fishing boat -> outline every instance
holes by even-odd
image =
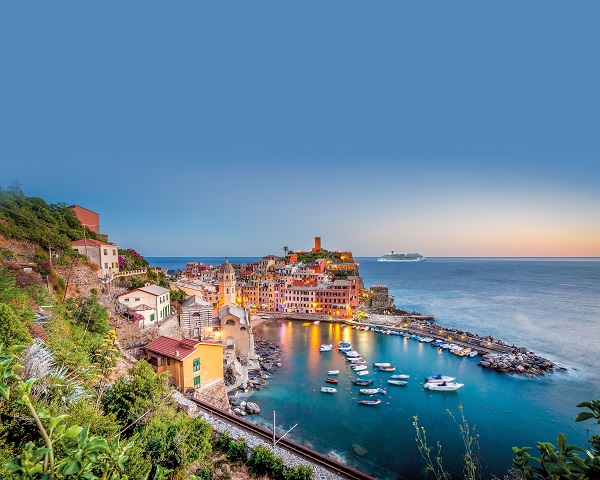
[[[369,399],[366,399],[362,400],[358,400],[358,403],[362,405],[377,405],[381,403],[381,399],[375,399],[377,400]]]
[[[335,375],[339,374],[339,370],[329,370],[328,372],[327,370],[327,375]]]
[[[457,390],[465,385],[461,383],[445,382],[442,383],[425,383],[423,387],[430,390],[443,391],[453,391]]]
[[[426,377],[425,380],[426,383],[435,384],[435,383],[452,382],[457,379],[454,377],[446,376],[438,374],[438,375]]]
[[[391,366],[391,364],[386,362],[381,363],[381,362],[379,363],[374,363],[374,366],[379,367],[387,367]]]
[[[406,374],[396,374],[389,377],[392,379],[409,379],[410,377],[410,375]]]
[[[394,366],[383,366],[379,367],[379,369],[380,371],[391,372],[396,370],[396,367]]]
[[[372,395],[379,393],[386,395],[386,389],[384,388],[369,388],[367,389],[360,389],[359,391],[361,394]]]
[[[338,383],[338,379],[332,378],[326,378],[325,382],[330,383]]]
[[[357,375],[362,376],[370,374],[368,370],[362,370],[364,371],[359,371],[358,370]]]
[[[321,392],[326,393],[336,393],[337,391],[337,389],[336,388],[328,387],[321,387]]]
[[[404,386],[408,384],[408,382],[407,381],[399,380],[387,380],[388,383],[392,385],[400,386]]]
[[[353,384],[360,386],[365,386],[369,385],[373,383],[373,380],[367,379],[353,379],[355,380],[351,380]]]

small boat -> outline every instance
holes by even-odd
[[[457,390],[465,385],[461,383],[445,382],[442,383],[425,383],[423,387],[430,390],[443,391],[453,391]]]
[[[326,378],[325,382],[332,383],[338,383],[338,379],[332,378]]]
[[[351,380],[353,384],[360,386],[365,386],[369,385],[373,383],[373,380],[367,379],[353,379],[355,380]]]
[[[333,348],[333,344],[321,344],[320,346],[321,348],[325,348],[332,349]]]
[[[301,326],[309,326],[310,324],[310,322],[306,322],[301,324],[303,325]]]
[[[327,352],[332,350],[332,348],[331,347],[327,347],[321,346],[319,350],[321,352]]]
[[[468,356],[471,358],[473,358],[479,355],[479,352],[475,350],[474,350],[470,352]]]
[[[352,350],[345,352],[345,355],[348,357],[359,357],[360,355],[361,354],[356,351]]]
[[[360,389],[359,392],[363,394],[369,395],[373,395],[379,393],[386,395],[386,389],[384,388],[371,388],[367,389]]]
[[[337,389],[336,388],[328,387],[321,387],[321,392],[326,393],[336,393],[337,391]]]
[[[395,371],[396,369],[396,367],[394,366],[383,366],[379,367],[379,370],[389,372]]]
[[[382,363],[374,363],[374,366],[379,367],[387,367],[391,366],[391,364],[386,362]]]
[[[329,370],[328,372],[327,370],[327,375],[335,375],[339,374],[339,370]]]
[[[365,365],[352,365],[351,368],[356,371],[366,370],[368,367]]]
[[[387,380],[388,383],[392,385],[400,386],[404,386],[408,384],[408,382],[407,381],[399,380]]]
[[[358,403],[362,405],[377,405],[381,403],[381,399],[372,400],[370,399],[365,399],[363,400],[358,400]]]
[[[396,379],[409,379],[410,377],[410,375],[406,374],[395,374],[397,375],[393,375],[389,378]]]
[[[438,375],[426,377],[425,380],[426,383],[430,383],[431,384],[436,383],[451,382],[457,379],[454,377],[446,376],[438,374]]]
[[[351,344],[349,342],[341,341],[342,340],[338,341],[338,347],[342,347],[343,348],[347,347],[351,347]]]
[[[315,320],[314,322],[313,320],[313,324],[318,324],[321,322],[319,320]]]
[[[357,375],[362,376],[370,374],[368,370],[362,370],[364,371],[359,371],[358,370]]]

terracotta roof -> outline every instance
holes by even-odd
[[[89,238],[86,240],[77,240],[72,242],[73,245],[78,246],[85,246],[87,243],[87,247],[88,246],[109,245],[114,246],[113,244],[106,242],[99,241],[94,239]]]
[[[144,348],[149,351],[163,355],[178,360],[182,360],[194,352],[194,347],[201,342],[190,339],[184,339],[165,336],[162,336],[147,344]]]

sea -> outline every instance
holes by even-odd
[[[560,431],[570,443],[587,449],[589,437],[600,430],[592,421],[575,423],[579,402],[600,399],[600,258],[430,258],[424,262],[380,262],[371,257],[357,259],[365,286],[386,285],[398,308],[435,316],[438,324],[493,337],[527,348],[565,368],[537,378],[503,374],[481,368],[477,358],[462,358],[411,339],[351,329],[340,324],[281,321],[264,323],[255,329],[262,337],[281,346],[283,366],[270,377],[268,387],[247,396],[260,405],[261,413],[248,419],[272,429],[274,413],[277,432],[282,434],[292,427],[289,438],[381,479],[424,478],[425,462],[418,447],[416,427],[424,435],[433,460],[440,447],[444,469],[455,478],[462,478],[465,434],[475,440],[474,449],[484,478],[502,477],[512,465],[514,445],[536,447],[537,442],[555,442]],[[319,353],[319,344],[346,340],[370,362],[389,362],[398,367],[395,373],[410,374],[406,387],[388,386],[389,373],[369,371],[374,386],[388,387],[378,406],[359,405],[356,400],[363,397],[349,380],[355,378],[343,356],[336,351]],[[422,389],[424,376],[440,373],[453,376],[465,386],[456,392],[434,392]],[[149,257],[150,264],[169,269],[184,269],[186,261],[202,261],[216,266],[225,258],[190,258]],[[340,369],[336,394],[321,393],[328,370]],[[257,260],[250,258],[229,258],[233,264]]]

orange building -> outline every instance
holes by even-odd
[[[92,231],[96,233],[100,234],[100,227],[99,214],[90,210],[85,208],[78,205],[69,206],[74,212],[82,225],[88,227]]]
[[[144,347],[147,359],[157,373],[169,371],[171,384],[181,392],[185,392],[190,388],[196,390],[223,379],[223,343],[201,341],[190,339],[181,339],[165,336],[161,336],[148,344]]]

